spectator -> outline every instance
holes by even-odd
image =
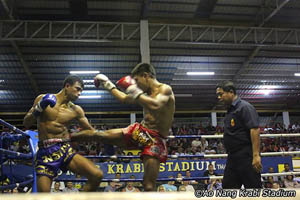
[[[300,185],[297,181],[293,180],[293,176],[291,175],[287,175],[285,181],[284,179],[284,184],[285,188],[300,188]]]
[[[159,185],[161,186],[158,186],[157,191],[160,192],[165,192],[165,189],[163,185]]]
[[[186,187],[183,185],[180,186],[178,191],[181,192],[186,192]]]
[[[165,190],[165,191],[169,192],[167,191],[177,191],[177,187],[175,186],[174,185],[174,181],[168,181],[168,183],[166,184],[161,185],[164,186]],[[167,177],[171,179],[174,177],[172,176]]]
[[[127,182],[126,187],[122,189],[122,192],[139,192],[141,191],[137,188],[133,186],[133,182]]]
[[[292,170],[290,170],[290,168],[289,163],[284,163],[284,170],[281,171],[281,173],[288,172],[292,172]],[[285,180],[285,176],[280,176],[280,180],[283,182]]]
[[[273,167],[269,167],[268,169],[268,173],[275,173],[274,170],[274,168]],[[278,176],[271,176],[273,177],[273,181],[276,182],[278,181]]]
[[[201,146],[201,142],[199,138],[196,138],[196,139],[192,141],[191,145],[192,147],[196,147],[196,148]]]
[[[191,172],[188,170],[186,170],[185,173],[185,177],[187,178],[191,178]]]
[[[288,151],[298,151],[299,149],[297,145],[298,144],[292,143],[290,144],[292,145],[289,145]]]
[[[274,180],[273,181],[273,176],[269,176],[268,175],[267,180],[265,183],[265,188],[273,188]]]
[[[208,166],[208,170],[205,171],[203,175],[204,177],[217,176],[219,175],[216,173],[215,173],[213,164],[210,163]],[[209,183],[209,181],[208,180],[204,180],[204,183],[207,187]]]
[[[220,140],[217,144],[217,154],[224,154],[226,152],[223,144]]]
[[[279,149],[275,142],[273,142],[272,144],[271,142],[270,151],[271,152],[278,152],[279,150]]]
[[[272,189],[279,189],[280,188],[280,184],[278,182],[274,182],[272,186]]]
[[[64,188],[63,192],[68,193],[76,193],[80,191],[78,189],[73,187],[73,183],[70,181],[69,180],[66,184],[66,186],[68,187]]]
[[[185,178],[191,178],[191,173],[188,169],[185,174]],[[197,184],[199,183],[195,180],[191,180],[187,182],[190,184],[194,184],[192,185]]]
[[[116,182],[115,185],[116,190],[120,189],[124,187],[125,187],[125,183],[123,182]],[[115,179],[119,179],[120,181],[121,177],[121,174],[120,173],[116,173],[115,178]]]
[[[206,155],[207,154],[216,154],[216,152],[212,147],[211,145],[208,145],[206,150],[204,151]]]
[[[282,142],[280,142],[279,148],[279,152],[283,152],[288,151],[288,149],[287,145]]]
[[[189,181],[183,181],[183,185],[186,189],[187,192],[195,192],[195,190],[193,186],[189,184]]]
[[[55,181],[54,186],[55,187],[51,188],[51,193],[58,193],[63,191],[60,189],[60,182],[56,182]]]
[[[140,182],[133,182],[133,186],[136,187],[143,187],[142,183]],[[132,175],[131,174],[130,179],[135,179],[135,177],[136,176]]]
[[[176,186],[182,185],[183,184],[182,180],[176,180],[175,183]],[[178,173],[177,176],[178,179],[182,179],[183,177],[181,173]]]
[[[222,189],[222,184],[219,179],[210,179],[208,183],[207,189],[210,190],[215,190]]]
[[[205,138],[201,138],[201,152],[205,152],[206,147],[207,149],[208,144],[207,140]]]
[[[115,192],[116,190],[116,182],[109,182],[109,184],[105,187],[104,192]]]

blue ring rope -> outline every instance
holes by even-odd
[[[139,158],[141,157],[138,155],[129,155],[131,156],[125,155],[115,155],[111,156],[83,156],[90,159],[118,159],[118,158],[122,159]],[[168,158],[174,158],[172,159],[181,158],[196,158],[194,157],[200,158],[204,158],[204,155],[206,154],[201,154],[197,155],[168,155]]]
[[[31,180],[27,180],[25,181],[20,183],[16,183],[4,186],[0,186],[0,191],[6,190],[9,189],[14,189],[15,187],[24,186],[31,183],[32,181],[33,183],[33,179],[29,179]]]
[[[28,159],[32,159],[33,157],[32,153],[30,153],[26,154],[13,151],[4,149],[2,148],[0,148],[0,153],[10,156],[9,158],[12,159],[22,159],[26,160]]]
[[[31,138],[30,140],[30,135],[26,133],[14,126],[8,123],[1,119],[0,120],[0,124],[1,124],[6,127],[15,132],[24,136],[28,138],[31,154],[24,154],[26,159],[28,158],[29,159],[31,158],[32,160],[33,172],[32,170],[33,176],[33,181],[32,192],[35,193],[37,192],[36,182],[37,178],[36,177],[36,173],[34,168],[35,164],[35,159],[34,152],[35,152],[33,144]],[[2,149],[2,141],[3,141],[1,136],[0,135],[1,147],[0,152],[4,152],[9,154],[12,156],[24,155],[21,153],[16,152],[12,153],[13,152],[8,150]],[[0,157],[1,157],[0,161],[1,159],[1,162],[3,153]],[[15,184],[16,187],[19,184]],[[13,138],[14,138],[14,136],[10,137]],[[2,161],[1,164],[2,166]],[[18,137],[17,135],[16,137]],[[30,158],[29,157],[30,155]]]
[[[157,181],[184,181],[201,180],[208,180],[211,178],[209,177],[184,177],[186,178],[181,178],[180,180],[177,178],[158,178]],[[102,179],[101,182],[143,182],[143,179]],[[62,179],[58,178],[56,179],[53,180],[59,182],[57,181],[69,182],[67,181],[74,182],[85,182],[88,180],[86,179],[82,179],[66,178]]]

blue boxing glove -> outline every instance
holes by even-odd
[[[47,106],[50,105],[50,107],[54,107],[56,104],[56,96],[53,94],[46,94],[46,95],[42,97],[42,98],[35,107],[33,113],[34,116],[37,117],[42,113],[44,109],[46,109]]]

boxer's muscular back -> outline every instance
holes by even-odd
[[[144,107],[144,118],[142,124],[147,128],[159,131],[159,134],[163,136],[163,137],[167,137],[169,134],[169,129],[171,128],[174,117],[175,107],[175,98],[173,92],[172,92],[167,103],[161,108],[158,110],[150,110]],[[160,90],[158,90],[158,92],[154,94],[150,96],[154,98],[159,98]],[[163,87],[164,83],[163,85],[160,87]]]
[[[38,120],[38,123],[39,140],[43,140],[53,138],[69,138],[68,126],[72,120],[77,118],[78,114],[76,111],[76,105],[70,102],[67,104],[59,104],[59,101],[52,109],[49,105],[41,115]]]

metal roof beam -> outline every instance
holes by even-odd
[[[20,49],[16,42],[17,41],[10,41],[10,42],[16,52],[17,55],[29,80],[33,89],[37,96],[38,93],[39,95],[39,89],[36,81],[33,76],[29,66],[28,66]],[[8,6],[5,0],[1,0],[1,3],[4,8],[7,15],[12,20],[14,20],[14,18],[11,14]],[[17,27],[19,28],[14,27],[16,30],[21,27]],[[26,29],[27,29],[27,26],[23,27]],[[1,38],[1,34],[0,32],[0,36]],[[16,25],[19,26],[19,25],[20,24]],[[14,28],[13,30],[15,31]]]
[[[267,22],[275,15],[281,10],[281,8],[285,6],[290,0],[285,0],[283,1],[278,5],[276,7],[267,17],[263,19],[264,20],[260,23],[259,27],[260,27],[264,26],[266,22]],[[275,2],[278,3],[278,1]]]
[[[242,74],[245,69],[255,57],[259,52],[262,47],[258,46],[256,46],[244,62],[233,78],[233,82],[234,81]],[[278,5],[277,6],[259,25],[259,27],[261,27],[265,25],[265,23],[269,21],[272,17],[278,13],[283,6],[287,4],[290,0],[284,0]],[[271,29],[266,35],[261,42],[262,43],[264,43],[271,34],[273,31],[273,29]],[[289,31],[288,35],[286,36],[285,37],[281,43],[282,44],[284,44],[288,39],[293,31]],[[276,43],[278,43],[277,31],[275,35],[276,39]],[[298,38],[295,38],[295,41],[298,42]]]
[[[226,26],[206,25],[169,24],[168,24],[149,23],[149,37],[151,42],[183,44],[230,46],[245,46],[262,47],[266,46],[275,47],[294,47],[299,48],[300,29],[285,28],[265,27]],[[37,41],[41,42],[45,41],[56,42],[109,42],[132,41],[136,42],[140,40],[140,30],[139,23],[105,22],[55,21],[48,21],[0,20],[0,41]]]
[[[13,10],[11,9],[10,9],[7,3],[6,4],[6,0],[0,0],[1,5],[3,8],[6,14],[9,19],[14,19],[11,11]]]

